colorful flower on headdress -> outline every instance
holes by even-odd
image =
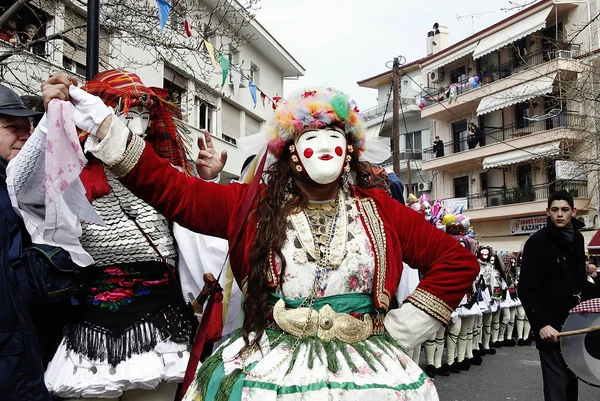
[[[277,107],[274,115],[267,128],[270,150],[279,158],[286,144],[294,139],[307,127],[319,129],[332,125],[338,126],[343,129],[350,138],[349,142],[354,148],[359,156],[365,148],[365,131],[363,127],[363,122],[355,102],[350,100],[345,94],[332,88],[318,88],[296,92],[291,95]]]

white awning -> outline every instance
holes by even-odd
[[[520,103],[545,94],[552,92],[554,82],[558,73],[555,73],[537,78],[532,80],[507,89],[498,92],[483,98],[480,102],[477,109],[477,116],[481,115],[505,108],[515,104]]]
[[[542,144],[490,156],[483,159],[483,169],[486,169],[515,164],[526,161],[528,161],[546,157],[554,156],[560,153],[560,146],[561,140]]]
[[[544,9],[490,35],[482,39],[479,43],[473,54],[473,58],[476,59],[501,48],[532,33],[542,29],[546,27],[546,20],[554,6],[550,6]]]
[[[450,52],[450,53],[438,60],[429,65],[424,66],[424,70],[427,74],[427,72],[435,70],[470,54],[474,51],[477,46],[479,42],[477,42],[463,48],[459,50]]]

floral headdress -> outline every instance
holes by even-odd
[[[307,90],[291,94],[283,103],[278,106],[272,119],[268,125],[266,132],[269,142],[269,149],[276,157],[280,156],[286,144],[294,139],[307,127],[318,129],[331,125],[337,126],[343,129],[349,138],[349,145],[353,146],[358,157],[365,148],[365,131],[363,127],[363,121],[355,102],[349,99],[347,95],[342,92],[332,88],[317,88],[313,90]]]

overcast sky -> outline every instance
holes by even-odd
[[[386,71],[386,62],[399,55],[404,56],[409,63],[426,55],[426,35],[435,22],[448,27],[450,45],[473,34],[473,23],[476,32],[518,11],[513,5],[531,3],[531,0],[489,0],[483,1],[461,0],[278,0],[261,0],[261,8],[257,13],[257,19],[292,55],[306,70],[306,75],[298,81],[285,81],[285,95],[296,88],[314,85],[336,87],[351,95],[356,101],[360,109],[364,110],[377,104],[377,90],[357,87],[356,81],[370,77]]]

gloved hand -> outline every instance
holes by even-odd
[[[99,127],[107,117],[114,114],[113,109],[103,103],[102,99],[94,95],[88,93],[72,84],[69,88],[69,92],[72,102],[75,107],[75,122],[77,127],[88,132],[90,135],[96,135]]]

